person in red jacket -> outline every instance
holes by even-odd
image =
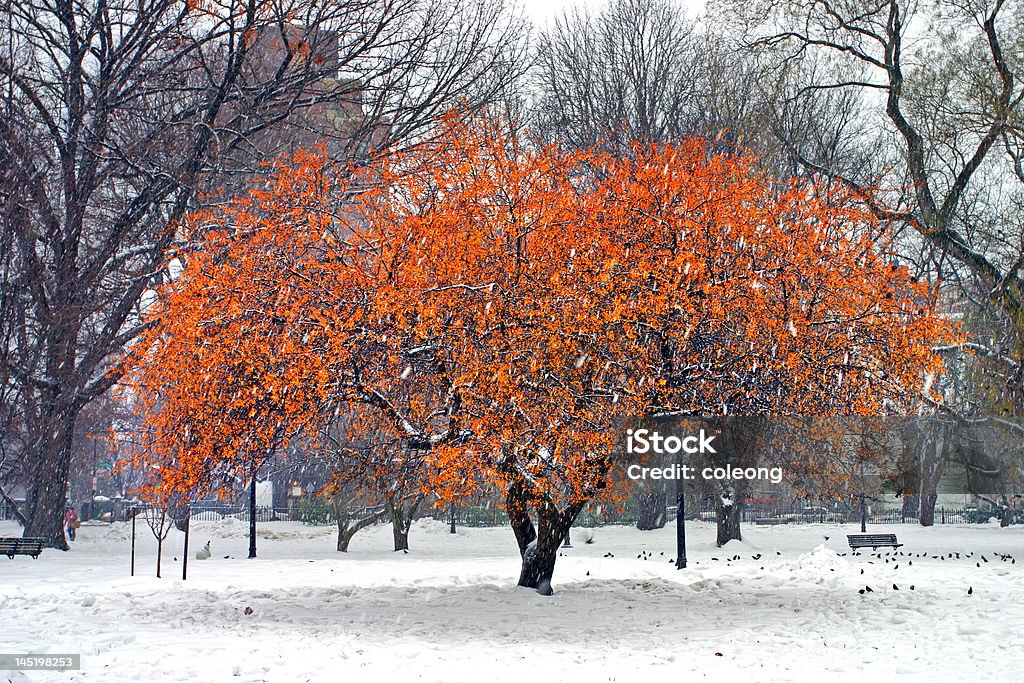
[[[74,542],[76,535],[76,531],[80,523],[78,515],[72,506],[68,506],[67,509],[64,520],[65,526],[67,530],[69,540]]]

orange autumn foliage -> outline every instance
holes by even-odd
[[[933,292],[894,263],[885,226],[842,193],[816,194],[806,183],[776,183],[742,155],[709,155],[702,141],[635,148],[628,158],[531,145],[484,120],[464,125],[453,121],[432,142],[386,157],[366,170],[338,169],[317,153],[300,153],[250,194],[190,217],[187,228],[197,247],[185,255],[182,276],[162,290],[151,314],[160,321],[136,347],[134,383],[149,430],[139,458],[160,464],[159,485],[185,490],[208,489],[217,476],[299,434],[314,435],[344,422],[352,439],[400,445],[420,458],[421,487],[456,497],[474,486],[495,484],[558,529],[598,493],[608,494],[619,430],[628,420],[653,413],[815,415],[897,413],[915,409],[925,375],[942,372],[932,346],[956,337],[954,326],[935,313]],[[365,476],[390,476],[383,465]]]

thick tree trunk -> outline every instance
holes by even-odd
[[[535,589],[543,595],[550,595],[552,591],[551,581],[559,549],[581,507],[574,506],[561,514],[552,506],[542,506],[538,511],[538,522],[535,540],[528,544],[521,554],[522,560],[521,571],[518,586]],[[571,508],[577,508],[573,513]]]
[[[408,529],[397,519],[393,521],[393,529],[394,549],[395,551],[408,550],[409,546],[408,537]]]
[[[742,540],[740,525],[741,520],[740,507],[735,492],[731,491],[717,497],[716,502],[717,537],[716,542],[719,547],[723,546],[732,540]]]
[[[348,552],[350,542],[357,532],[366,527],[371,525],[377,521],[378,517],[373,517],[350,524],[344,527],[340,522],[338,526],[337,552]]]
[[[336,548],[338,552],[348,552],[351,539],[353,538],[358,529],[357,527],[352,527],[344,528],[339,523],[338,528],[337,544]]]
[[[937,489],[944,470],[944,465],[948,457],[952,438],[952,431],[949,425],[939,424],[924,433],[920,441],[920,483],[921,487],[920,504],[920,526],[934,526],[934,512],[937,499]]]
[[[44,431],[37,446],[29,456],[33,459],[34,475],[28,494],[27,522],[22,536],[43,538],[46,547],[68,551],[63,525],[64,514],[66,509],[69,465],[77,410],[71,406],[60,408],[55,408],[44,422],[53,426],[52,430]]]
[[[423,497],[418,495],[410,502],[401,499],[388,505],[391,513],[394,544],[394,551],[405,551],[409,549],[408,535],[414,518]]]
[[[344,503],[334,500],[332,504],[337,522],[338,533],[337,538],[337,552],[348,552],[350,542],[357,532],[380,521],[383,514],[382,510],[371,511],[367,510],[363,515],[354,520],[347,512]]]
[[[554,505],[546,504],[537,506],[538,523],[535,528],[529,513],[529,505],[524,492],[513,484],[509,488],[506,499],[506,509],[519,546],[522,562],[518,586],[532,588],[544,595],[553,594],[551,583],[559,549],[572,524],[584,506],[585,502],[574,503],[560,513]]]
[[[536,531],[529,514],[524,493],[513,484],[509,488],[506,498],[506,511],[521,554],[522,555],[529,544],[533,542],[537,537]]]
[[[920,515],[921,470],[922,444],[923,433],[919,425],[912,423],[903,432],[903,453],[901,459],[901,476],[900,480],[902,497],[902,507],[901,514],[903,519],[919,519]]]
[[[638,517],[636,526],[638,530],[651,530],[664,528],[667,520],[667,495],[664,489],[641,493],[638,497]]]
[[[921,526],[929,527],[934,525],[935,507],[937,499],[937,495],[933,489],[932,491],[923,492],[921,498],[920,512],[919,521]]]
[[[521,573],[518,582],[518,586],[536,589],[541,595],[551,595],[553,591],[551,584],[558,551],[567,528],[560,533],[553,527],[549,533],[539,535],[537,540],[528,546],[522,557]]]

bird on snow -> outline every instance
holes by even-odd
[[[972,595],[973,593],[973,587],[969,587],[968,591],[968,595]]]
[[[204,547],[201,548],[197,551],[195,556],[196,560],[205,560],[210,559],[211,555],[210,545],[210,541],[207,541]]]

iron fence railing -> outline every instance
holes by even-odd
[[[860,510],[796,509],[772,509],[759,506],[745,506],[740,513],[742,523],[762,525],[822,523],[831,524],[859,523],[861,517]],[[333,508],[321,505],[296,505],[289,507],[256,507],[256,522],[261,523],[290,520],[315,525],[328,525],[336,522]],[[463,506],[455,508],[455,522],[458,527],[495,527],[508,525],[507,515],[498,505],[483,506]],[[244,505],[196,503],[190,507],[190,517],[192,521],[213,522],[228,518],[249,522],[249,508]],[[1000,517],[1000,511],[991,509],[937,507],[934,512],[934,524],[967,524],[986,523],[991,517]],[[631,525],[636,523],[636,512],[605,509],[585,509],[576,520],[575,526],[588,527],[614,525]],[[906,515],[900,508],[873,512],[866,519],[870,524],[918,524],[920,520],[916,515]],[[451,522],[451,510],[434,508],[422,515],[444,523]],[[11,504],[0,498],[0,520],[14,520],[15,516]],[[132,505],[125,503],[121,509],[104,521],[121,521],[129,518]],[[696,516],[701,521],[715,522],[716,517],[715,509],[702,509]],[[1016,510],[1011,515],[1010,523],[1024,524],[1024,510]],[[668,507],[665,519],[670,522],[676,518],[675,507]]]

